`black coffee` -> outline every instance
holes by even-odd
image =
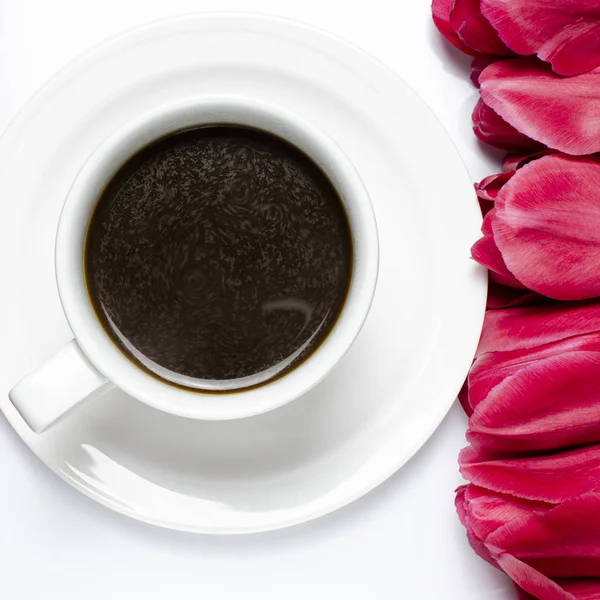
[[[334,187],[313,161],[291,144],[265,132],[241,127],[216,125],[189,130],[160,139],[135,155],[118,171],[101,196],[89,224],[85,252],[86,278],[91,301],[108,334],[128,357],[153,374],[180,385],[202,388],[202,380],[228,380],[260,375],[247,383],[252,385],[284,374],[304,360],[319,346],[335,324],[346,299],[352,273],[352,241],[346,214]]]

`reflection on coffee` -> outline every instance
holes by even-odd
[[[108,335],[129,358],[159,378],[181,386],[202,389],[208,382],[240,380],[235,386],[248,387],[281,376],[300,364],[322,343],[337,321],[348,293],[352,271],[352,239],[346,214],[334,186],[314,162],[291,144],[268,133],[243,127],[216,124],[166,136],[143,149],[124,164],[102,193],[90,221],[85,246],[86,279],[91,302]]]

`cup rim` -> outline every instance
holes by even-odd
[[[239,418],[257,415],[282,406],[309,391],[331,371],[351,346],[365,321],[374,296],[378,273],[379,245],[375,215],[366,189],[354,166],[337,143],[315,126],[287,110],[265,102],[238,96],[205,96],[188,98],[156,108],[125,124],[102,142],[83,165],[70,188],[60,216],[55,245],[55,267],[59,294],[65,315],[75,338],[90,362],[110,381],[127,393],[157,409],[184,417],[214,420]],[[284,138],[310,156],[330,178],[342,199],[350,224],[354,249],[353,274],[347,298],[337,322],[317,349],[305,360],[283,376],[249,389],[233,390],[228,393],[183,389],[154,377],[140,368],[116,346],[97,318],[87,292],[83,265],[85,237],[90,217],[107,181],[137,151],[158,138],[185,128],[217,122],[255,127]]]

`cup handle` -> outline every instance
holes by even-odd
[[[62,416],[82,401],[101,395],[114,386],[93,366],[84,354],[75,340],[71,340],[66,346],[34,372],[28,375],[14,386],[9,393],[10,400],[23,419],[34,432],[40,433],[52,425]]]

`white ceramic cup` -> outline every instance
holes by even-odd
[[[289,112],[274,106],[241,97],[190,98],[162,107],[131,122],[105,140],[83,166],[69,192],[60,217],[56,240],[55,261],[57,283],[64,312],[75,338],[36,371],[22,379],[9,393],[10,400],[28,425],[36,432],[41,432],[83,400],[94,398],[115,386],[152,407],[183,417],[214,420],[247,417],[277,408],[304,394],[326,376],[348,350],[358,334],[369,311],[377,281],[379,251],[376,221],[368,194],[352,163],[335,142],[314,126]],[[88,223],[96,203],[108,181],[129,158],[149,143],[172,132],[205,124],[232,124],[245,125],[273,133],[289,141],[313,159],[329,177],[343,201],[352,233],[354,256],[353,272],[348,297],[337,322],[325,340],[309,358],[284,376],[254,388],[227,393],[227,383],[217,384],[210,390],[197,391],[176,387],[150,375],[125,356],[111,340],[96,317],[87,292],[84,276],[84,244]]]

